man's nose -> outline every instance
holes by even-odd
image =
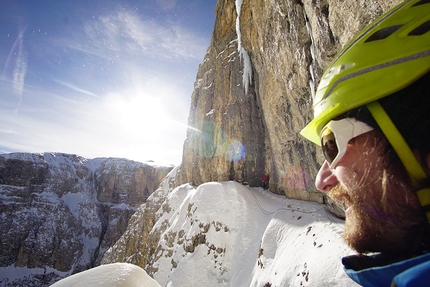
[[[338,182],[337,178],[333,173],[326,160],[318,172],[315,182],[315,185],[317,189],[324,192],[328,192],[331,188],[338,184]]]

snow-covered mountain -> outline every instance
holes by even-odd
[[[149,163],[140,163],[124,159],[106,158],[87,159],[74,155],[55,153],[34,154],[26,153],[0,155],[0,210],[2,235],[0,239],[0,286],[45,286],[74,273],[97,266],[105,250],[112,246],[125,230],[129,219],[136,210],[159,185],[162,179],[173,167],[159,166]]]
[[[133,216],[127,230],[117,243],[106,252],[101,263],[125,262],[139,265],[162,286],[357,286],[343,272],[340,259],[351,252],[342,240],[343,222],[327,212],[325,206],[317,203],[288,199],[283,196],[274,194],[260,188],[252,188],[234,181],[205,183],[197,187],[187,184],[172,189],[169,182],[175,171],[174,169],[158,188]]]
[[[326,205],[284,198],[303,199],[322,203],[330,200],[315,188],[313,182],[322,160],[322,152],[299,136],[299,132],[312,117],[311,96],[325,68],[340,48],[370,21],[401,1],[393,0],[347,1],[263,1],[219,0],[215,9],[217,17],[210,46],[199,68],[193,92],[181,170],[175,169],[130,219],[124,234],[103,256],[102,263],[129,262],[142,267],[163,286],[355,286],[342,271],[339,258],[351,252],[341,239],[343,223],[325,211]],[[0,157],[0,169],[2,230],[0,261],[0,284],[14,283],[29,286],[35,282],[52,282],[59,278],[96,265],[103,251],[115,241],[109,234],[121,234],[125,229],[128,216],[134,211],[126,201],[135,196],[145,198],[145,188],[132,197],[129,192],[140,189],[138,172],[120,163],[118,173],[109,171],[109,159],[102,168],[103,159],[90,161],[69,155],[58,163],[51,163],[56,154],[28,155],[28,161]],[[259,188],[262,176],[270,174],[270,193]],[[253,188],[229,180],[248,182]],[[184,184],[173,188],[172,180]]]

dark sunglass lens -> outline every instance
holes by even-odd
[[[336,157],[338,153],[338,148],[336,143],[334,134],[331,132],[321,138],[321,144],[324,156],[328,163],[331,164]]]

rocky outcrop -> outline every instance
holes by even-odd
[[[127,229],[118,241],[110,248],[106,251],[100,263],[105,264],[115,262],[128,262],[142,267],[147,266],[159,246],[160,237],[161,231],[156,232],[152,232],[153,226],[160,218],[164,212],[170,212],[171,208],[165,203],[166,199],[175,186],[175,178],[178,168],[175,168],[164,178],[157,190],[153,192],[146,202],[139,207],[134,215],[130,219]]]
[[[100,202],[121,203],[127,203],[136,208],[146,201],[150,194],[157,189],[162,180],[172,168],[155,168],[147,164],[136,163],[132,164],[129,160],[121,159],[115,159],[111,158],[103,161],[95,171],[95,186],[97,190],[97,198]],[[103,171],[102,173],[98,171]]]
[[[272,0],[252,0],[234,1],[219,0],[216,7],[216,20],[211,43],[199,68],[192,97],[188,123],[190,127],[185,144],[182,165],[177,180],[178,184],[191,182],[197,185],[208,181],[235,180],[248,182],[252,186],[260,186],[263,173],[268,172],[270,176],[270,190],[291,198],[325,202],[325,196],[316,190],[313,183],[323,156],[316,147],[300,137],[299,132],[312,117],[311,95],[321,76],[322,72],[338,50],[362,28],[379,15],[402,1],[399,0],[345,1],[323,0],[290,0],[286,1]]]
[[[90,160],[74,155],[50,153],[40,154],[20,154],[0,155],[0,227],[3,231],[0,241],[0,286],[16,286],[22,284],[29,286],[44,286],[73,273],[98,265],[104,252],[117,241],[126,229],[129,219],[135,212],[137,207],[144,202],[160,183],[162,178],[173,168],[140,163],[124,159],[102,158]],[[17,276],[16,281],[10,281],[6,275],[15,272],[17,268],[22,268],[21,276]]]

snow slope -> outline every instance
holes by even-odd
[[[149,234],[149,240],[157,247],[143,268],[162,286],[337,286],[358,286],[343,273],[340,258],[352,252],[342,240],[343,222],[327,213],[324,205],[311,202],[292,200],[259,188],[251,188],[236,182],[211,182],[195,187],[189,184],[185,184],[165,193],[165,201],[158,208],[155,224]],[[147,208],[143,206],[134,214],[136,225],[130,224],[126,232],[113,248],[107,251],[110,259],[103,263],[112,263],[118,261],[133,263],[134,256],[116,256],[115,252],[122,252],[130,241],[140,237],[137,226],[145,221],[143,209]],[[146,247],[134,251],[140,259],[142,252],[149,252]],[[156,191],[152,196],[158,195]]]
[[[260,188],[251,188],[235,182],[205,183],[196,188],[188,184],[180,186],[170,193],[165,203],[170,206],[170,212],[162,214],[152,231],[165,229],[160,238],[160,247],[153,263],[153,268],[158,268],[153,278],[163,286],[342,286],[356,286],[342,271],[340,258],[352,252],[342,241],[343,222],[329,215],[325,210],[324,206],[316,203],[292,200],[271,193]]]
[[[186,184],[176,188],[168,196],[159,211],[159,218],[150,233],[161,233],[159,247],[152,259],[150,270],[158,270],[152,274],[155,280],[162,286],[342,286],[358,286],[343,273],[340,258],[352,252],[342,241],[343,222],[327,213],[324,206],[316,203],[288,199],[271,193],[260,188],[251,188],[235,182],[211,182],[196,187]],[[112,271],[113,276],[132,276],[119,272]],[[74,276],[74,282],[81,280],[79,274]],[[144,286],[147,279],[142,278],[140,283]],[[120,285],[124,286],[141,286],[139,285]],[[81,284],[86,281],[83,276]]]

